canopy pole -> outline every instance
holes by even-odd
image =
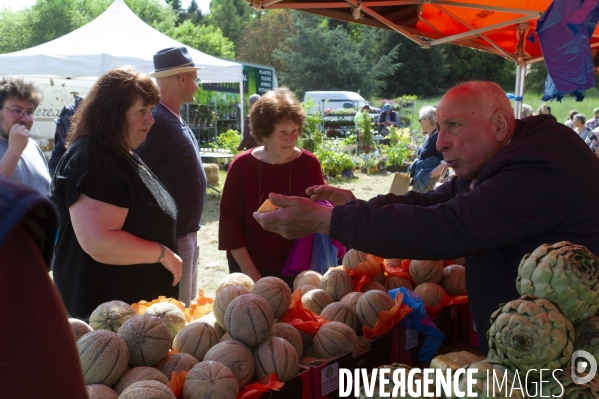
[[[244,111],[244,95],[243,97],[244,89],[244,84],[243,79],[240,83],[240,94],[239,125],[239,130],[242,134],[242,138],[244,137],[243,136],[246,132],[243,131],[245,118]]]
[[[516,65],[516,79],[514,105],[514,114],[516,119],[520,119],[522,111],[523,98],[524,86],[527,69],[527,64],[524,60],[524,43],[526,35],[529,29],[529,25],[527,21],[519,24],[517,31],[518,40],[517,51],[518,61]]]

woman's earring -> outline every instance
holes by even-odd
[[[269,151],[268,150],[267,146],[265,144],[264,147],[265,152]]]

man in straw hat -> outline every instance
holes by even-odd
[[[153,56],[155,71],[149,75],[155,77],[161,96],[161,101],[153,110],[154,123],[145,142],[135,150],[149,168],[153,171],[175,200],[178,208],[177,229],[178,255],[182,258],[182,275],[179,285],[179,300],[189,306],[197,294],[197,269],[199,254],[197,235],[206,192],[206,177],[201,160],[197,141],[188,125],[184,122],[179,113],[182,104],[194,102],[194,94],[198,89],[199,79],[196,72],[202,67],[196,66],[185,47],[162,49]]]

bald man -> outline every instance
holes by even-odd
[[[490,326],[490,316],[501,304],[520,297],[515,286],[518,266],[523,256],[545,243],[555,243],[564,240],[583,245],[599,255],[599,216],[587,211],[599,201],[599,160],[571,129],[559,123],[550,115],[542,115],[516,120],[504,91],[495,83],[475,81],[462,84],[452,89],[443,97],[437,109],[437,120],[440,126],[437,147],[457,176],[436,189],[423,194],[410,192],[403,196],[380,195],[368,201],[356,200],[350,191],[327,186],[318,186],[307,189],[313,200],[270,194],[271,201],[282,209],[275,212],[253,215],[263,227],[291,239],[315,232],[326,234],[350,247],[386,258],[431,259],[453,259],[466,256],[466,286],[482,350],[488,352],[486,332]],[[333,208],[321,207],[312,201],[327,198],[337,205]]]

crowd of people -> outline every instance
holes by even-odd
[[[282,87],[252,98],[241,152],[230,165],[220,205],[218,246],[227,252],[229,272],[241,272],[256,280],[264,276],[277,276],[291,285],[294,275],[284,272],[296,241],[317,232],[346,246],[386,258],[447,259],[467,257],[467,291],[478,331],[487,331],[491,313],[501,304],[519,297],[514,283],[520,258],[545,242],[569,241],[587,246],[592,252],[599,253],[599,215],[589,212],[599,200],[599,159],[595,155],[599,125],[599,107],[592,121],[573,111],[569,117],[572,127],[557,122],[546,105],[536,114],[516,119],[506,93],[495,83],[474,81],[450,89],[436,107],[423,107],[419,113],[420,128],[426,139],[412,167],[415,189],[402,196],[384,193],[366,201],[357,200],[351,191],[326,185],[318,158],[297,146],[306,114],[292,91]],[[64,151],[50,173],[44,155],[29,135],[35,110],[41,99],[39,89],[21,79],[10,77],[0,79],[0,183],[5,204],[18,203],[22,182],[35,200],[26,203],[40,203],[49,221],[43,240],[35,239],[43,264],[48,267],[52,258],[54,282],[68,315],[86,320],[99,304],[113,299],[131,303],[163,296],[177,298],[188,306],[197,294],[199,248],[197,242],[206,189],[206,179],[196,138],[179,113],[182,104],[191,102],[198,87],[198,70],[185,47],[164,49],[154,55],[155,72],[148,75],[129,67],[116,67],[101,76],[70,118]],[[0,250],[5,250],[20,221],[0,210],[0,217],[10,228],[0,230]],[[387,103],[377,121],[382,132],[400,121]],[[436,188],[438,167],[453,169],[454,177]],[[280,210],[266,213],[255,212],[267,198]],[[58,213],[59,228],[56,236],[56,218],[46,196],[50,199]],[[480,334],[482,350],[487,350],[484,334]]]

